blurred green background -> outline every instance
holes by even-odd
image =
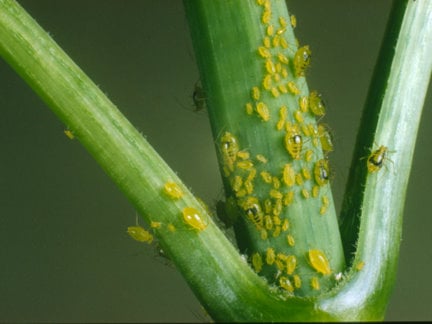
[[[200,322],[208,320],[190,289],[171,263],[158,255],[157,249],[134,241],[125,234],[127,226],[135,224],[135,210],[77,141],[70,141],[63,133],[65,127],[5,62],[0,59],[0,206],[0,322],[165,322],[169,321]],[[92,1],[19,0],[21,4],[52,36],[75,61],[113,101],[195,193],[212,206],[223,196],[207,114],[193,112],[192,94],[194,85],[199,78],[181,1],[164,0]],[[325,120],[334,131],[336,150],[330,157],[334,171],[333,190],[339,211],[360,117],[392,1],[288,0],[289,8],[298,18],[297,36],[301,44],[310,44],[313,51],[313,63],[308,75],[310,88],[322,91],[329,109]],[[386,320],[432,320],[430,269],[432,264],[431,206],[428,202],[431,192],[432,132],[427,127],[431,120],[431,97],[429,93],[422,121],[407,196],[398,275]],[[398,176],[389,164],[391,176]]]

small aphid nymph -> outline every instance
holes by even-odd
[[[72,131],[68,129],[64,130],[65,135],[71,140],[73,140],[75,137]]]
[[[165,194],[169,197],[174,200],[180,199],[183,195],[183,192],[179,186],[174,182],[166,182],[163,189]]]
[[[127,228],[127,232],[130,236],[132,238],[137,241],[141,242],[145,242],[149,244],[151,244],[153,240],[153,235],[142,227],[137,225],[138,226],[130,226]]]

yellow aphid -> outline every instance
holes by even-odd
[[[319,210],[320,215],[324,215],[327,211],[328,207],[328,205],[324,205],[324,203],[320,208],[320,212]]]
[[[266,104],[262,102],[259,102],[256,107],[256,110],[259,116],[262,120],[266,122],[270,120],[270,113],[268,108]]]
[[[304,96],[299,98],[299,102],[300,110],[305,113],[308,112],[309,106],[309,100],[307,96]]]
[[[314,277],[311,278],[311,286],[314,290],[318,290],[320,289],[320,285],[319,280],[318,278],[314,276]]]
[[[274,249],[269,247],[268,249],[267,247],[266,254],[266,262],[268,265],[272,265],[274,263],[275,259],[275,253]]]
[[[329,130],[328,126],[324,124],[318,124],[318,126],[317,131],[320,138],[322,148],[324,152],[325,153],[332,152],[334,148],[333,143],[332,137]]]
[[[161,228],[162,224],[161,222],[153,221],[150,222],[150,227],[156,229],[157,229]]]
[[[237,157],[242,158],[240,159],[245,160],[249,159],[250,155],[250,153],[244,150],[241,150],[243,151],[239,151],[237,154]]]
[[[265,213],[270,214],[272,210],[273,206],[272,208],[272,203],[270,199],[265,199],[264,202],[264,207]]]
[[[75,137],[72,131],[68,129],[66,129],[65,131],[64,129],[64,134],[71,140],[73,140]]]
[[[284,126],[287,115],[287,108],[286,106],[282,106],[279,110],[279,120],[276,127],[278,131],[279,130],[282,130]]]
[[[292,28],[296,28],[297,24],[297,20],[295,15],[291,15],[290,17],[290,21]]]
[[[295,270],[297,264],[297,260],[295,256],[293,255],[288,255],[286,258],[286,271],[288,275],[292,275]]]
[[[234,164],[237,158],[237,154],[239,151],[239,145],[237,140],[235,136],[228,132],[225,132],[221,138],[220,143],[223,161],[225,165],[231,172],[234,170]]]
[[[262,270],[263,262],[261,255],[257,252],[252,255],[252,265],[255,272],[258,273]]]
[[[271,53],[270,52],[266,47],[262,46],[261,46],[258,48],[258,52],[260,56],[264,58],[267,58],[271,57]]]
[[[248,115],[252,115],[254,110],[253,105],[251,103],[247,103],[245,107],[246,107],[246,112]]]
[[[279,23],[281,26],[283,28],[287,26],[287,23],[284,17],[280,16],[278,20],[279,20]]]
[[[258,154],[257,153],[256,158],[259,162],[264,163],[264,164],[268,162],[267,158],[263,155],[262,154]]]
[[[328,161],[325,159],[320,159],[322,160],[318,160],[315,164],[314,171],[314,175],[316,183],[320,186],[324,185],[328,182],[329,178],[329,170]]]
[[[293,81],[289,81],[287,84],[288,89],[292,94],[297,95],[301,92],[300,91],[296,85]]]
[[[311,174],[308,168],[302,168],[302,172],[304,179],[308,180],[311,179]]]
[[[265,65],[266,71],[270,74],[274,74],[276,72],[276,68],[275,65],[271,59],[267,59],[269,60],[266,60]]]
[[[242,202],[241,206],[243,210],[244,210],[247,217],[257,228],[259,228],[263,225],[263,221],[264,215],[262,211],[261,207],[257,198],[253,197],[248,197]]]
[[[304,188],[301,190],[301,192],[302,194],[305,199],[306,199],[310,198],[310,194],[308,190]]]
[[[297,128],[296,127],[292,127],[287,133],[284,140],[285,140],[285,147],[286,149],[293,159],[300,159],[300,156],[303,145],[303,141],[301,136]]]
[[[176,231],[176,227],[171,223],[170,222],[167,226],[167,228],[170,232],[174,232]]]
[[[289,164],[285,164],[283,170],[283,174],[282,179],[284,183],[288,186],[293,186],[295,183],[295,172],[293,167],[292,164],[288,163]]]
[[[281,78],[279,73],[275,73],[274,75],[273,73],[273,77],[272,75],[274,81],[277,83],[281,81],[280,80]]]
[[[255,86],[251,90],[251,95],[252,99],[256,100],[257,102],[260,98],[260,92],[259,88]]]
[[[272,76],[271,74],[267,74],[264,78],[262,84],[264,88],[264,89],[269,90],[272,88]]]
[[[313,156],[313,151],[311,150],[307,150],[305,153],[305,158],[304,156],[305,161],[310,162],[312,160]]]
[[[326,257],[324,253],[320,250],[316,249],[312,249],[308,251],[308,260],[311,266],[319,273],[324,274],[322,275],[327,275],[331,274],[331,270],[329,262]]]
[[[303,123],[304,121],[303,115],[301,111],[302,110],[296,110],[294,113],[294,117],[298,123]]]
[[[302,175],[303,174],[297,173],[295,177],[295,182],[296,180],[297,185],[301,186],[302,185],[304,181]]]
[[[151,244],[153,240],[153,235],[142,227],[140,226],[129,226],[127,229],[127,233],[135,240],[141,242],[145,242],[149,244]]]
[[[284,94],[288,93],[288,91],[287,87],[283,84],[279,84],[277,87],[277,88],[280,92]]]
[[[275,49],[276,48],[280,46],[281,38],[277,33],[276,36],[275,34],[272,40],[272,45]]]
[[[266,48],[270,48],[271,46],[271,42],[270,38],[266,36],[265,38],[264,36],[263,43]]]
[[[182,212],[183,218],[186,224],[187,224],[191,227],[199,231],[200,231],[204,230],[207,226],[208,224],[198,210],[192,207],[185,207]]]
[[[322,199],[322,206],[320,208],[320,214],[323,215],[326,213],[329,205],[329,198],[326,196],[322,196],[321,201]]]
[[[285,38],[281,37],[280,40],[280,44],[283,49],[287,49],[289,46],[287,40]]]
[[[272,177],[270,173],[266,171],[262,171],[260,174],[265,183],[271,184],[272,182]]]
[[[293,61],[295,73],[297,77],[302,76],[304,76],[305,70],[309,67],[311,60],[311,51],[308,45],[302,47],[297,50],[294,56],[294,63]]]
[[[256,177],[256,173],[257,173],[256,169],[252,168],[254,169],[251,169],[246,179],[247,181],[251,181]]]
[[[299,275],[295,274],[294,276],[293,274],[293,279],[295,288],[299,289],[301,286],[301,279]]]
[[[272,89],[271,87],[271,91],[270,89],[272,95],[273,95],[274,98],[276,98],[280,96],[280,94],[279,90],[275,87],[273,87]]]
[[[273,224],[277,226],[281,224],[281,220],[279,216],[278,215],[280,214],[275,214],[275,216],[273,216]]]
[[[307,124],[302,124],[301,127],[301,129],[303,133],[306,137],[310,137],[311,135],[310,130]]]
[[[288,234],[287,237],[287,242],[289,246],[293,246],[295,245],[295,241],[294,237],[290,234]]]
[[[283,223],[282,224],[282,228],[281,226],[282,231],[287,231],[289,228],[289,223],[288,219],[284,219]]]
[[[277,56],[278,60],[282,63],[284,64],[288,64],[289,60],[288,60],[287,56],[286,56],[282,53],[278,53]]]
[[[282,204],[282,199],[276,199],[274,204],[273,211],[273,215],[278,216],[281,214],[283,205]],[[276,219],[279,219],[279,223],[276,225],[280,225],[280,219],[278,218]]]
[[[275,189],[279,189],[280,187],[280,182],[279,178],[275,177],[273,177],[272,180],[273,184],[273,188]]]
[[[238,192],[242,186],[243,185],[243,181],[241,177],[237,175],[231,180],[231,184],[233,191]]]
[[[309,107],[313,114],[320,117],[324,115],[325,115],[326,107],[321,95],[316,91],[312,91],[309,96]]]
[[[318,185],[314,185],[312,189],[312,197],[317,198],[319,194],[320,188]]]
[[[371,153],[367,159],[367,168],[370,173],[373,173],[381,169],[383,162],[386,158],[386,155],[388,148],[384,146],[380,146],[379,148]]]
[[[277,237],[279,236],[281,231],[281,227],[279,226],[274,226],[274,229],[272,235],[273,237]]]
[[[277,266],[278,270],[283,271],[285,267],[285,261],[284,263],[285,257],[285,255],[281,253],[278,253],[275,260],[276,268]]]
[[[290,190],[292,191],[289,191],[284,195],[283,200],[283,205],[285,206],[289,206],[294,200],[294,191]]]
[[[251,180],[248,179],[244,182],[244,186],[246,191],[249,195],[253,193],[254,188],[253,184]]]
[[[237,165],[237,167],[244,170],[248,170],[252,168],[253,168],[253,162],[250,160],[241,160],[243,161],[238,161],[236,165]]]
[[[286,276],[281,276],[279,279],[279,284],[281,287],[289,292],[293,292],[294,291],[294,287],[289,279],[290,278],[284,277]]]
[[[279,28],[276,32],[277,35],[282,35],[286,30],[286,28]]]
[[[270,22],[271,16],[271,11],[269,10],[265,10],[262,15],[261,20],[263,24],[268,24]]]
[[[271,230],[273,227],[273,221],[271,217],[272,216],[266,215],[264,217],[264,226],[267,230]]]
[[[266,29],[266,33],[268,36],[272,36],[274,33],[274,26],[272,25],[268,25]]]
[[[281,74],[283,78],[287,78],[288,74],[288,70],[286,68],[282,68],[281,73]]]
[[[283,194],[279,191],[275,189],[271,189],[269,195],[270,193],[270,197],[277,199],[281,199],[283,198]]]
[[[363,268],[365,264],[365,262],[361,261],[356,264],[355,268],[357,271],[361,271]]]
[[[180,199],[184,194],[179,185],[174,182],[166,182],[164,186],[163,190],[166,195],[172,199],[177,200],[175,199]]]

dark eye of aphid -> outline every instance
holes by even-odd
[[[325,180],[328,180],[328,173],[326,169],[322,166],[320,168],[320,177]]]
[[[293,140],[295,144],[300,144],[302,140],[301,136],[297,134],[298,135],[294,135],[293,138]]]

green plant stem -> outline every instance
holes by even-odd
[[[355,243],[356,250],[352,261],[353,267],[347,275],[347,283],[334,292],[334,297],[323,300],[321,307],[332,313],[341,313],[341,318],[354,320],[369,319],[381,320],[384,316],[385,311],[395,278],[401,238],[402,218],[406,191],[421,114],[432,70],[432,1],[395,1],[386,35],[386,41],[383,46],[370,90],[358,137],[342,213],[343,221],[342,227],[348,256],[353,252]],[[375,149],[384,144],[389,151],[383,167],[376,173],[367,172],[366,161],[371,149]],[[360,271],[355,268],[360,264],[365,264]]]
[[[50,108],[67,126],[129,199],[148,223],[159,222],[162,226],[154,230],[163,249],[176,265],[211,316],[216,320],[233,321],[267,320],[280,321],[290,318],[299,320],[309,313],[321,320],[330,318],[328,314],[315,310],[311,301],[293,300],[287,309],[285,300],[259,277],[254,272],[208,215],[204,207],[193,196],[144,138],[126,119],[100,90],[61,49],[43,29],[14,0],[0,0],[0,54],[47,104]],[[207,226],[204,230],[198,231],[187,225],[182,219],[181,212],[185,206],[192,206],[199,211]],[[166,181],[175,181],[185,193],[182,199],[174,201],[162,193]],[[176,231],[169,230],[168,224],[174,225]]]
[[[386,60],[391,63],[388,75],[373,85],[380,90],[377,99],[367,102],[380,106],[378,116],[372,124],[366,126],[375,136],[365,136],[365,143],[360,138],[357,146],[387,145],[390,151],[387,167],[374,174],[365,173],[365,160],[360,160],[369,154],[359,148],[354,160],[359,169],[353,173],[363,175],[357,184],[357,193],[347,197],[344,209],[344,225],[353,222],[346,216],[360,217],[357,246],[353,266],[339,285],[327,294],[312,298],[287,297],[254,273],[247,263],[214,223],[206,211],[153,149],[97,87],[17,3],[11,0],[0,0],[0,54],[23,78],[67,126],[130,200],[148,222],[160,222],[160,227],[154,230],[163,248],[173,260],[212,317],[221,321],[296,321],[382,319],[394,279],[400,236],[402,210],[418,124],[431,70],[432,30],[432,3],[428,1],[409,1],[401,22],[394,50]],[[182,220],[181,212],[185,206],[192,206],[199,211],[207,227],[199,231],[192,228]],[[162,193],[166,181],[175,181],[185,193],[183,198],[175,201]],[[355,269],[360,262],[365,262],[362,270]],[[395,12],[404,12],[403,7],[396,7]],[[361,194],[359,201],[352,198]],[[233,20],[237,16],[231,12]]]
[[[310,96],[305,77],[296,74],[295,58],[298,48],[285,1],[210,1],[202,0],[184,2],[205,94],[227,197],[227,204],[236,205],[230,211],[238,216],[234,226],[239,247],[251,259],[258,255],[263,259],[262,271],[259,266],[257,272],[272,283],[285,277],[292,281],[297,274],[303,283],[293,292],[299,296],[316,296],[335,284],[333,274],[343,271],[345,263],[331,191],[328,185],[318,186],[314,179],[314,166],[323,156],[319,139],[308,131],[316,128],[315,117],[310,110],[299,108],[299,101]],[[241,158],[227,157],[224,151],[224,135],[227,131],[238,140],[240,150],[251,156],[247,160],[252,166],[246,170],[236,165]],[[307,254],[310,249],[318,249],[324,252],[329,260],[332,273],[320,274],[310,266]],[[288,154],[284,140],[291,129],[298,129],[302,137],[302,145],[297,158]],[[267,257],[269,249],[273,249],[276,255],[296,257],[296,269],[292,272]],[[292,202],[284,205],[279,213],[266,205],[276,206],[281,200],[271,194],[275,192],[284,195],[293,194]],[[291,165],[297,177],[296,183],[288,184],[282,175],[286,164]],[[278,226],[265,222],[272,216],[281,222],[288,221],[291,227],[287,230],[278,232]],[[256,212],[252,222],[247,205],[248,199],[256,202],[262,212]],[[268,106],[268,119],[262,117],[257,111],[260,104]],[[289,83],[298,87],[298,93],[283,88]],[[327,212],[320,213],[322,202],[328,198]],[[281,107],[287,107],[286,119],[281,121]],[[263,172],[273,176],[269,181],[263,181],[261,176]],[[320,288],[310,285],[313,278],[320,280]],[[255,158],[259,153],[267,158],[265,164]],[[245,186],[251,173],[255,173],[250,187]],[[259,89],[260,96],[253,96],[253,88]],[[237,179],[242,179],[244,186],[236,186]],[[312,187],[320,192],[312,198]],[[295,244],[287,243],[287,237],[295,239]],[[311,160],[305,157],[307,151],[313,154]],[[266,78],[273,80],[270,86],[266,86]],[[248,112],[245,108],[248,104],[255,109]],[[268,51],[268,55],[262,56],[261,49]],[[275,69],[269,68],[269,63],[276,65]],[[277,42],[282,39],[286,44],[282,45]],[[288,58],[285,63],[280,56]],[[303,178],[304,173],[312,175]]]

